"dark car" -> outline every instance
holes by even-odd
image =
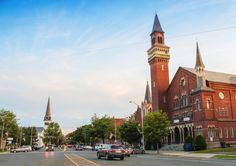
[[[125,150],[121,147],[123,146],[115,145],[110,145],[108,144],[103,147],[98,149],[97,154],[97,158],[100,159],[102,158],[100,157],[105,157],[107,160],[115,158],[121,158],[119,159],[124,160],[125,154]]]
[[[131,154],[145,154],[145,150],[140,147],[132,147],[132,151]]]
[[[48,151],[54,151],[54,149],[53,145],[49,145],[47,146],[46,146],[45,150]]]

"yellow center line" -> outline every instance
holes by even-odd
[[[96,166],[100,166],[100,165],[96,163],[85,158],[80,156],[79,154],[79,158],[80,158]]]
[[[72,162],[75,166],[79,166],[79,164],[78,164],[67,155],[64,153],[65,157]]]

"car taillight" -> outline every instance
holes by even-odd
[[[120,151],[123,153],[126,151],[123,149]]]
[[[110,150],[108,151],[110,152],[114,152],[116,151],[112,149]]]

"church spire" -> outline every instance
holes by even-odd
[[[156,13],[155,15],[154,22],[152,32],[151,34],[155,32],[159,32],[164,33],[164,31],[163,31],[158,17]]]
[[[203,63],[202,59],[198,45],[198,41],[196,44],[196,61],[195,68],[197,75],[197,86],[198,88],[205,87],[206,87],[205,71],[204,68],[205,70],[205,65]]]
[[[196,44],[196,61],[195,68],[197,71],[200,70],[204,70],[205,66],[203,63],[202,59],[198,45],[198,41]]]
[[[146,102],[148,104],[152,103],[151,102],[151,96],[148,80],[147,82],[145,94],[144,102]]]
[[[48,100],[46,112],[44,119],[44,121],[51,121],[51,112],[50,101],[50,97],[48,97]]]

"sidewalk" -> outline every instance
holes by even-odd
[[[181,157],[196,158],[203,158],[207,159],[212,157],[217,154],[209,153],[195,153],[191,152],[179,151],[160,151],[160,155],[163,156],[170,156]],[[157,154],[157,151],[151,151],[147,150],[146,153],[146,154],[150,154],[155,155]]]

